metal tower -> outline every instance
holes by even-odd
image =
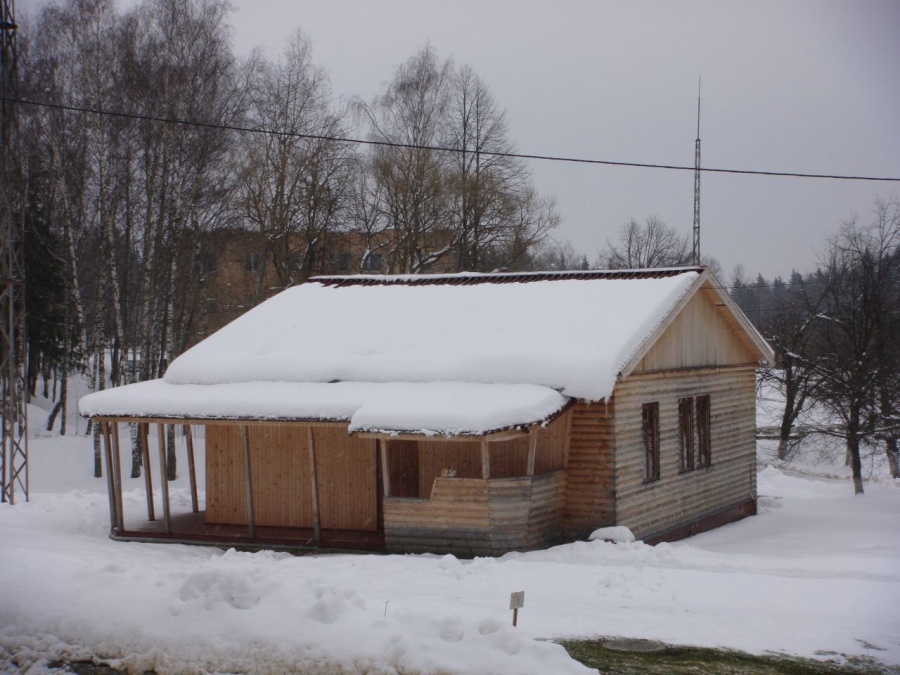
[[[0,0],[0,391],[0,415],[2,419],[2,437],[0,501],[15,503],[17,487],[27,502],[29,493],[27,427],[25,400],[25,310],[24,233],[22,224],[15,216],[13,205],[14,193],[17,184],[14,151],[16,142],[15,99],[17,83],[16,25],[14,0]]]
[[[695,144],[695,163],[694,186],[694,206],[693,229],[693,264],[700,266],[700,218],[701,172],[700,168],[701,164],[700,114],[700,81],[698,78],[698,101],[697,124],[697,136]]]

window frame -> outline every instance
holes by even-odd
[[[641,410],[641,424],[644,453],[642,473],[644,484],[660,480],[660,462],[659,401],[643,403]]]
[[[695,397],[695,415],[694,413],[697,444],[697,468],[709,468],[712,464],[711,423],[711,399],[709,394],[701,395]]]
[[[696,466],[697,429],[694,397],[683,397],[678,399],[679,447],[680,472],[688,472],[694,470]]]

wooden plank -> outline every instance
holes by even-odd
[[[146,495],[147,499],[148,520],[154,521],[155,519],[151,465],[149,446],[149,432],[147,424],[141,423],[138,427],[138,431],[142,448],[142,459],[144,471]],[[165,481],[165,475],[161,478]]]
[[[436,437],[432,435],[412,433],[354,432],[351,436],[367,439],[382,439],[392,441],[415,441],[430,442],[434,441],[453,442],[500,442],[515,438],[526,436],[530,433],[526,427],[494,431],[483,434],[477,434]]]
[[[113,424],[110,429],[112,442],[113,462],[117,495],[116,504],[116,517],[119,531],[124,530],[124,517],[123,494],[121,464],[121,456],[118,424]]]
[[[257,531],[263,526],[313,528],[314,520],[308,447],[309,429],[296,426],[273,425],[269,427],[248,427],[251,451],[254,521]],[[240,489],[243,494],[244,470],[240,466],[241,485]]]
[[[380,454],[384,495],[385,498],[390,498],[392,495],[391,489],[390,466],[388,459],[388,441],[382,438],[377,441]]]
[[[481,456],[482,478],[487,481],[490,477],[490,456],[488,443],[484,440],[481,445]]]
[[[534,475],[536,451],[537,451],[537,443],[538,435],[537,430],[532,430],[529,446],[527,462],[526,473],[529,477]]]
[[[315,540],[317,543],[321,541],[321,522],[319,502],[316,463],[315,442],[313,428],[309,427],[307,432],[308,436],[308,452],[310,467],[310,480],[312,500]]]
[[[243,525],[247,525],[247,512],[242,430],[241,427],[230,425],[207,425],[206,430],[206,505],[205,518],[207,523]]]
[[[374,532],[378,531],[377,466],[376,441],[348,435],[346,429],[334,428],[330,429],[316,428],[314,434],[317,448],[328,449],[316,453],[316,466],[319,504],[322,528],[326,533],[330,529],[344,529]]]
[[[248,529],[250,539],[255,539],[256,533],[256,527],[254,513],[253,484],[251,465],[249,435],[249,428],[245,424],[242,428],[244,471],[245,477],[247,508]]]
[[[111,529],[117,529],[118,522],[117,519],[117,510],[118,497],[112,458],[112,451],[110,435],[110,422],[94,422],[101,425],[101,432],[103,439],[108,489],[110,517],[110,525]]]
[[[158,451],[160,471],[160,479],[163,507],[165,528],[167,533],[171,533],[171,518],[166,459],[166,449],[165,424],[157,423]]]
[[[198,493],[197,486],[194,449],[192,433],[192,429],[190,424],[184,424],[183,431],[185,436],[189,470],[190,490],[191,494],[192,508],[192,513],[199,513]]]

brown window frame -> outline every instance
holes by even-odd
[[[711,432],[711,400],[709,395],[703,395],[695,397],[695,423],[697,443],[697,467],[709,467],[712,463]]]
[[[692,396],[678,399],[679,439],[680,469],[682,473],[695,469],[695,450],[697,437],[695,419],[695,400]]]
[[[645,483],[660,480],[660,453],[659,430],[659,402],[650,402],[642,404],[642,434],[644,446],[643,479]]]

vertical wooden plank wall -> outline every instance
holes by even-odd
[[[254,501],[254,517],[256,526],[273,526],[314,528],[316,520],[313,500],[312,473],[309,451],[309,427],[305,425],[257,425],[248,426]],[[377,513],[376,445],[374,440],[349,437],[345,426],[326,427],[312,427],[314,445],[319,513],[321,528],[374,531],[378,528]],[[248,524],[243,444],[240,425],[211,424],[206,429],[207,495],[206,522],[211,523]]]
[[[633,372],[651,372],[664,370],[744,364],[755,364],[759,358],[757,351],[732,315],[723,308],[715,306],[713,291],[702,290],[694,296],[677,316],[637,366]]]
[[[736,367],[650,374],[634,374],[616,389],[616,524],[628,526],[638,538],[652,538],[670,529],[754,500],[756,496],[755,421],[755,367]],[[678,398],[710,394],[712,465],[684,472],[680,472]],[[660,480],[644,484],[641,470],[644,450],[641,429],[640,405],[652,401],[660,401]]]
[[[378,527],[376,440],[348,436],[347,426],[313,427],[316,450],[316,461],[321,528],[369,531],[376,531]]]
[[[257,526],[285,526],[312,527],[314,518],[310,482],[310,466],[308,454],[308,436],[306,428],[298,425],[258,425],[249,427],[250,450],[253,469],[254,512]]]
[[[231,524],[246,525],[248,508],[244,478],[243,445],[240,427],[236,425],[210,424],[206,426],[206,489],[207,493],[205,518],[207,523],[216,524]]]

